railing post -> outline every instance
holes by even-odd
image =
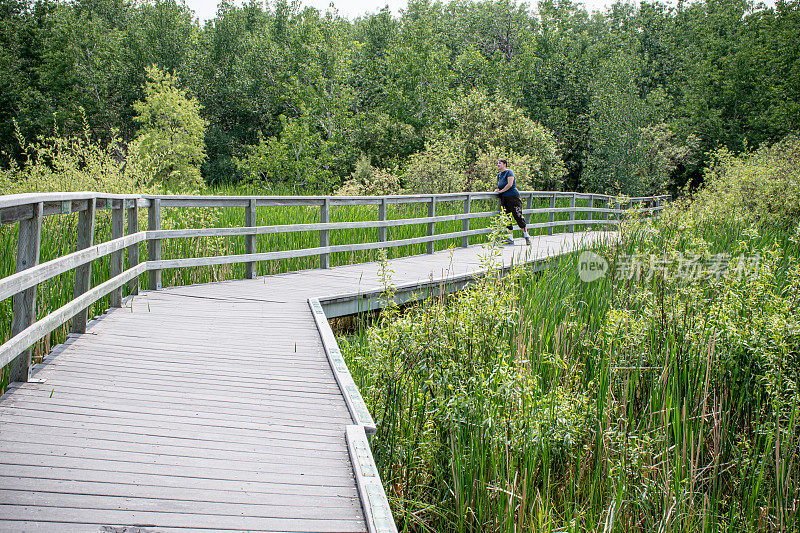
[[[139,229],[138,222],[138,199],[128,200],[127,215],[127,231],[129,235],[138,233]],[[127,251],[129,268],[136,267],[139,263],[139,255],[140,257],[139,242],[129,246]],[[138,295],[139,291],[139,278],[138,276],[130,280],[129,285],[129,291],[131,295]]]
[[[436,197],[432,196],[428,206],[428,217],[432,217],[436,216]],[[428,237],[432,237],[435,233],[435,222],[429,222],[427,227],[427,231]],[[434,254],[434,243],[432,240],[427,242],[427,254]]]
[[[37,265],[39,261],[41,242],[41,233],[43,214],[43,202],[34,205],[32,218],[19,221],[16,272],[22,271]],[[35,286],[14,295],[12,304],[13,312],[11,336],[15,336],[31,325],[35,320],[36,315],[37,287]],[[29,348],[16,357],[11,363],[9,371],[9,381],[27,382],[31,360],[32,348]]]
[[[326,197],[323,202],[320,208],[320,222],[327,223],[330,221],[330,199]],[[320,247],[329,247],[329,240],[330,230],[320,230]],[[329,268],[329,253],[320,253],[320,268],[325,269]]]
[[[533,201],[534,197],[533,193],[528,194],[527,202],[526,206],[527,205],[526,209],[528,210],[532,209],[533,205]],[[526,225],[531,223],[530,222],[530,217],[531,217],[530,213],[524,215],[524,219],[526,223]]]
[[[111,236],[112,240],[122,238],[124,234],[124,221],[125,209],[124,200],[110,200],[111,204],[111,213],[112,231]],[[112,253],[110,259],[110,275],[112,278],[121,274],[123,270],[123,250],[121,249]],[[121,286],[109,293],[109,306],[113,308],[121,307],[122,303],[122,294],[123,288]]]
[[[148,211],[148,231],[157,231],[161,229],[161,199],[151,199]],[[161,261],[161,239],[148,239],[148,261]],[[149,288],[152,290],[161,290],[162,286],[161,273],[161,269],[149,269]]]
[[[77,250],[81,250],[92,246],[94,233],[95,223],[96,198],[88,198],[86,209],[79,213],[77,231]],[[91,281],[92,263],[90,262],[75,268],[74,295],[75,299],[89,290]],[[80,311],[73,317],[71,331],[74,333],[85,333],[88,316],[88,307]]]
[[[573,193],[570,200],[570,208],[571,208],[569,220],[570,220],[569,229],[569,233],[574,233],[575,208],[576,204],[576,195],[577,194]]]
[[[653,212],[656,219],[660,216],[661,199],[660,197],[656,197],[654,201],[654,205],[655,209]]]
[[[593,219],[593,212],[592,212],[594,201],[594,196],[590,194],[589,196],[588,203],[587,220],[592,221]]]
[[[387,220],[387,198],[382,198],[378,208],[379,221],[384,222]],[[387,241],[387,227],[379,227],[379,242],[383,243]]]
[[[471,213],[471,195],[467,193],[467,197],[464,201],[463,206],[463,213],[467,214]],[[468,232],[470,229],[470,219],[466,217],[463,221],[463,231]],[[462,242],[461,247],[465,248],[469,246],[469,235],[462,236]]]
[[[550,198],[550,210],[548,214],[549,227],[548,228],[548,235],[554,235],[554,226],[553,226],[555,214],[553,210],[555,209],[556,205],[556,195],[554,192]]]
[[[256,198],[251,198],[245,212],[245,222],[246,226],[251,228],[256,226]],[[245,254],[252,254],[256,253],[256,234],[250,234],[245,237]],[[253,261],[245,263],[245,279],[255,279],[257,272],[257,262]]]

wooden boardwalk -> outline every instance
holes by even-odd
[[[14,383],[0,401],[0,530],[47,531],[272,531],[345,532],[366,531],[365,516],[345,436],[345,427],[355,424],[325,352],[308,299],[379,291],[378,265],[371,263],[242,280],[145,292],[90,323],[86,334],[74,335],[35,368],[30,383]],[[440,282],[479,272],[482,248],[475,246],[390,261],[395,286]],[[503,247],[503,263],[542,260],[609,235],[596,232],[536,237],[532,247]]]

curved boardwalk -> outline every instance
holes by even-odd
[[[63,531],[163,531],[186,530],[356,532],[367,530],[345,437],[345,427],[354,424],[327,359],[307,298],[379,291],[376,263],[370,263],[244,280],[145,292],[91,323],[86,334],[73,336],[36,367],[31,382],[14,384],[0,401],[0,530]],[[434,283],[479,271],[482,249],[474,247],[390,261],[395,286]],[[537,237],[532,247],[503,247],[503,263],[540,260],[608,235],[601,233],[579,233]]]

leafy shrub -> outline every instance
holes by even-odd
[[[0,169],[0,194],[32,192],[81,191],[86,190],[117,193],[133,193],[143,191],[147,175],[137,159],[127,155],[126,145],[117,137],[106,143],[92,139],[88,126],[84,119],[84,134],[77,136],[61,137],[57,135],[38,138],[36,142],[29,144],[23,140],[21,135],[17,135],[21,150],[24,155],[22,165],[12,159],[8,169]]]
[[[790,136],[779,143],[737,156],[724,149],[716,151],[705,175],[706,186],[695,204],[695,209],[716,210],[718,216],[739,216],[762,223],[778,225],[785,228],[800,222],[800,137]]]
[[[476,89],[450,102],[445,120],[454,133],[453,135],[463,143],[463,161],[468,169],[487,156],[513,160],[512,155],[527,162],[528,180],[531,186],[538,189],[557,189],[561,184],[566,170],[556,148],[556,142],[552,133],[543,126],[527,117],[522,110],[500,95],[489,96],[485,91]]]
[[[445,133],[441,133],[434,139],[426,143],[425,150],[412,155],[405,173],[405,181],[409,189],[415,193],[427,194],[460,192],[465,190],[466,186],[465,163],[463,157],[463,142],[459,139]]]
[[[497,161],[502,158],[508,160],[508,168],[513,170],[515,177],[515,184],[519,190],[528,190],[532,188],[540,190],[544,187],[542,183],[537,186],[532,180],[535,172],[532,166],[532,157],[525,155],[519,155],[513,152],[503,152],[491,146],[490,151],[486,153],[482,152],[468,174],[468,190],[484,191],[489,190],[494,190],[497,184]]]
[[[350,177],[336,192],[337,195],[346,196],[379,196],[396,194],[400,194],[402,190],[400,179],[396,176],[384,170],[373,167],[366,156],[362,156],[356,164],[356,169]]]

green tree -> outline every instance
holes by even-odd
[[[443,28],[443,15],[440,3],[431,4],[428,0],[411,0],[402,18],[398,37],[395,45],[391,47],[387,55],[390,75],[386,82],[385,92],[386,104],[390,115],[406,123],[413,125],[417,131],[425,130],[437,122],[443,111],[447,101],[452,94],[451,80],[453,76],[450,64],[450,52],[445,43]]]
[[[590,191],[610,194],[643,195],[658,192],[662,184],[654,182],[659,177],[647,175],[646,148],[642,142],[641,131],[659,120],[664,102],[663,91],[653,91],[643,99],[636,82],[639,65],[635,57],[625,54],[615,54],[605,61],[600,72],[592,84],[591,121],[587,167],[583,177],[583,186]]]
[[[542,189],[554,189],[560,187],[565,171],[562,161],[556,149],[556,140],[550,131],[526,116],[522,109],[515,106],[508,100],[497,95],[490,97],[485,91],[477,89],[450,101],[445,114],[447,127],[463,152],[460,158],[466,172],[474,174],[476,163],[487,155],[509,159],[525,158],[530,170],[528,185]],[[487,178],[481,174],[480,181],[482,187]]]
[[[131,152],[139,161],[146,174],[152,177],[152,182],[159,183],[170,189],[178,189],[184,187],[196,188],[203,185],[199,169],[206,157],[204,141],[204,137],[207,121],[200,116],[201,107],[196,98],[188,96],[185,90],[178,88],[176,77],[153,66],[147,68],[148,80],[145,87],[145,99],[134,104],[136,115],[135,120],[139,127],[135,141],[131,144]]]
[[[588,140],[589,122],[590,82],[597,71],[596,59],[599,37],[603,31],[599,17],[590,18],[584,9],[572,2],[544,0],[539,3],[539,30],[534,38],[522,43],[518,62],[519,66],[521,99],[520,104],[532,119],[537,120],[554,133],[567,171],[564,182],[565,188],[572,190],[578,189],[585,162]]]
[[[309,117],[292,119],[281,115],[280,119],[283,129],[280,135],[258,140],[258,144],[248,147],[244,157],[235,159],[238,169],[250,180],[259,182],[267,187],[279,183],[291,186],[294,190],[313,189],[329,190],[335,186],[329,167],[331,159],[330,143],[322,138],[321,133],[309,128]]]

